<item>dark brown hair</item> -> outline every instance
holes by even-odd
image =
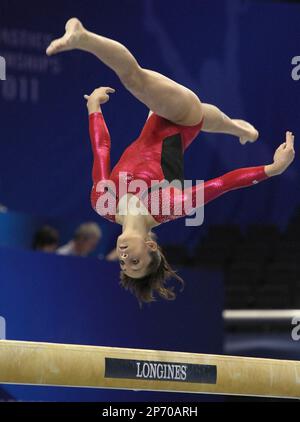
[[[166,300],[176,300],[176,294],[174,291],[174,287],[169,287],[166,285],[168,279],[174,279],[180,283],[183,291],[184,286],[184,282],[182,278],[178,276],[174,270],[170,266],[160,248],[154,252],[150,252],[151,260],[148,270],[148,274],[142,278],[137,279],[129,277],[122,270],[120,274],[120,285],[132,293],[137,297],[139,304],[152,302],[156,300],[155,294]]]
[[[55,228],[46,225],[46,226],[41,227],[35,234],[32,243],[32,249],[35,250],[39,250],[47,246],[52,246],[57,245],[58,247],[59,239],[59,233]]]

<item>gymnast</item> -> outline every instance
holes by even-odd
[[[94,158],[93,171],[93,185],[91,197],[93,207],[100,215],[122,226],[122,234],[118,237],[116,250],[121,268],[121,286],[135,294],[140,303],[154,301],[156,295],[171,301],[176,297],[173,288],[167,285],[167,279],[172,278],[183,284],[182,280],[170,266],[153,236],[152,229],[161,224],[190,214],[198,204],[195,199],[200,188],[204,190],[203,206],[226,192],[241,188],[248,187],[283,173],[295,159],[293,132],[287,132],[285,141],[275,152],[273,163],[269,165],[239,169],[187,189],[167,187],[158,187],[159,195],[155,197],[160,211],[151,214],[152,207],[151,198],[152,181],[183,181],[183,154],[200,132],[222,133],[236,136],[242,144],[256,141],[259,136],[258,131],[248,122],[229,118],[215,106],[201,103],[197,95],[185,87],[154,71],[142,68],[126,47],[118,42],[89,32],[78,19],[72,18],[67,22],[65,35],[51,43],[46,52],[48,56],[65,51],[77,49],[91,53],[115,72],[127,90],[150,110],[148,118],[140,135],[125,151],[111,172],[110,165],[110,136],[102,114],[101,105],[106,103],[114,92],[113,88],[103,87],[97,89],[90,95],[85,96],[89,114],[89,128]],[[144,191],[138,190],[133,193],[129,190],[122,195],[118,187],[121,180],[128,188],[129,182],[142,180],[147,185]],[[107,210],[103,207],[103,198],[108,199],[108,194],[114,199],[115,212]],[[171,200],[170,212],[166,215],[161,211],[163,203],[167,198]],[[111,188],[110,181],[116,189]]]

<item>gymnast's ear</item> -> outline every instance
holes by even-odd
[[[150,240],[146,241],[147,248],[148,247],[151,251],[152,252],[157,252],[158,250],[158,246],[157,242],[156,242],[152,240]]]

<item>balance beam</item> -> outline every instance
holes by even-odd
[[[124,389],[143,391],[147,390],[177,392],[286,398],[300,398],[300,362],[294,361],[210,355],[188,353],[87,346],[13,341],[0,340],[0,384],[25,384],[29,385]]]

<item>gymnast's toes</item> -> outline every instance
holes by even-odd
[[[46,53],[49,57],[50,56],[54,54],[58,53],[63,46],[61,44],[60,40],[56,40],[52,42],[51,43],[48,47],[46,51]]]
[[[78,47],[84,33],[84,28],[81,22],[76,18],[71,18],[66,25],[66,31],[64,36],[51,42],[45,53],[49,56],[56,54],[60,52],[71,50]]]
[[[243,135],[240,138],[240,142],[243,146],[244,145],[248,142],[253,143],[257,141],[259,137],[259,133],[256,128],[249,123],[245,121],[241,120],[235,120],[236,123],[242,130]]]

